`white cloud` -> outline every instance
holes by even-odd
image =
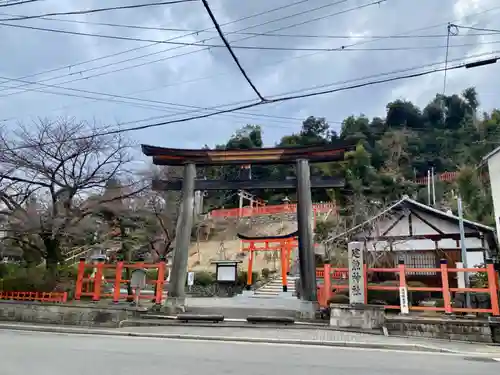
[[[196,53],[201,47],[183,47],[161,44],[126,53],[120,52],[149,44],[18,29],[3,26],[0,30],[4,54],[0,64],[0,76],[17,78],[115,53],[122,53],[117,56],[27,79],[38,80],[94,69],[90,71],[45,82],[54,85],[71,79],[86,78],[67,84],[63,87],[137,97],[157,102],[153,103],[139,102],[135,105],[29,91],[12,96],[1,96],[14,91],[0,91],[0,118],[13,118],[28,121],[35,116],[48,117],[63,114],[91,120],[95,118],[101,123],[129,122],[147,118],[164,116],[189,109],[162,104],[157,101],[203,107],[248,100],[256,97],[249,87],[226,50],[218,47]],[[370,2],[357,0],[311,12],[307,10],[332,3],[326,0],[312,0],[222,27],[233,45],[320,48],[335,48],[346,44],[361,43],[351,48],[375,50],[325,52],[234,50],[254,82],[265,95],[299,90],[444,60],[444,48],[390,51],[386,48],[434,46],[444,46],[445,38],[429,38],[372,40],[371,35],[419,34],[445,34],[447,22],[460,20],[460,24],[499,29],[497,0],[422,0],[415,2],[388,0],[380,6],[373,6],[312,22],[306,21]],[[384,115],[386,102],[403,97],[423,105],[442,89],[442,74],[428,76],[252,109],[245,112],[305,119],[309,115],[326,117],[332,121],[341,121],[350,114]],[[266,143],[272,144],[285,134],[299,129],[300,121],[226,115],[129,133],[137,142],[180,147],[193,147],[222,142],[238,128],[248,123],[263,125]],[[212,25],[201,3],[194,3],[99,13],[65,18],[83,21],[201,30]],[[497,105],[495,92],[500,83],[499,66],[493,65],[478,69],[449,72],[447,93],[459,92],[468,86],[476,86],[484,109],[491,109]],[[171,38],[184,34],[180,32],[131,29],[43,20],[19,22],[19,24],[62,29],[87,33],[109,34],[157,40]],[[277,7],[291,4],[289,0],[263,1],[212,0],[210,3],[219,22],[223,24]],[[32,14],[88,8],[103,7],[102,1],[88,0],[84,4],[74,0],[47,0],[42,2],[8,9],[11,13]],[[462,34],[452,39],[453,45],[474,44],[450,49],[450,60],[500,49],[500,45],[484,44],[500,40],[499,36],[467,37]],[[247,40],[239,40],[250,36],[230,32],[297,13],[296,16],[247,30],[251,32],[266,32],[284,27],[283,34],[346,35],[346,39],[295,38],[254,36]],[[183,42],[195,42],[214,37],[210,42],[220,44],[217,34],[213,30],[178,39]],[[121,0],[107,0],[105,6],[124,5]],[[65,92],[54,88],[31,86],[37,90]],[[93,96],[66,90],[68,94]],[[130,61],[102,67],[126,59]],[[305,23],[299,26],[286,28],[296,23]],[[157,53],[152,56],[140,57],[149,53]]]

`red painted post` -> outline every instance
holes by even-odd
[[[100,301],[101,287],[103,275],[103,269],[104,263],[103,263],[99,261],[96,268],[96,271],[94,279],[94,291],[92,300],[95,301]]]
[[[75,288],[75,294],[74,299],[76,300],[80,300],[82,292],[84,275],[85,269],[85,259],[81,258],[79,262],[78,267],[77,278]]]
[[[492,310],[492,315],[496,316],[500,315],[498,296],[497,281],[497,276],[494,267],[493,263],[487,263],[486,267],[488,280],[488,285]]]
[[[124,264],[123,261],[118,261],[115,270],[115,279],[114,286],[113,301],[114,303],[118,303],[120,298],[120,292],[122,279],[123,267]]]
[[[448,268],[446,259],[441,259],[440,263],[442,283],[442,291],[445,310],[445,313],[450,314],[452,313],[451,298],[449,287]]]
[[[280,251],[281,270],[282,282],[282,290],[283,292],[287,292],[288,283],[287,278],[287,253],[286,246],[282,241],[282,245]]]
[[[157,288],[156,289],[156,298],[155,303],[157,304],[161,304],[163,296],[163,293],[165,278],[166,263],[163,261],[161,261],[158,266],[157,280],[156,283]]]
[[[406,275],[405,266],[404,264],[400,264],[398,265],[399,273],[399,287],[406,287]]]
[[[253,241],[250,243],[249,250],[248,266],[247,273],[247,283],[246,288],[247,290],[251,290],[252,281],[253,261],[254,243]]]
[[[323,295],[324,301],[324,306],[328,307],[328,300],[330,299],[332,291],[331,280],[331,265],[329,264],[324,264],[324,291]]]
[[[63,294],[62,302],[65,303],[67,302],[68,294],[69,293],[65,292]]]

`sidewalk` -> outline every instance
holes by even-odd
[[[218,337],[229,340],[234,339],[251,339],[275,341],[281,340],[287,342],[301,344],[301,342],[309,344],[336,346],[367,347],[408,350],[415,350],[456,353],[496,355],[500,358],[500,346],[477,343],[458,342],[454,341],[398,337],[388,337],[380,335],[323,329],[303,329],[297,328],[289,329],[280,327],[274,328],[265,328],[257,327],[251,328],[221,327],[165,326],[163,327],[129,327],[118,329],[118,331],[145,334],[152,333],[161,334],[194,335],[212,337]]]
[[[107,329],[46,325],[34,325],[15,323],[0,323],[0,330],[9,330],[37,332],[132,337],[138,337],[164,339],[178,339],[265,343],[287,344],[294,345],[313,345],[337,347],[369,348],[376,349],[435,352],[463,354],[474,356],[484,356],[500,358],[500,346],[483,344],[456,342],[441,340],[432,340],[413,338],[389,337],[341,331],[316,329],[302,329],[298,328],[290,329],[283,327],[270,328],[254,327],[250,328],[222,327],[175,326],[153,327],[129,327],[117,329]]]

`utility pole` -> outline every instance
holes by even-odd
[[[428,169],[427,174],[427,191],[428,201],[428,205],[431,206],[431,176],[430,169]]]
[[[432,182],[432,197],[433,207],[437,206],[436,205],[436,201],[435,184],[435,174],[434,167],[431,168]]]
[[[462,260],[463,268],[467,269],[468,265],[467,264],[467,250],[465,240],[465,234],[463,218],[463,213],[462,200],[460,195],[457,199],[457,204],[459,220],[460,241],[461,245],[461,256]],[[469,276],[467,272],[464,272],[465,289],[470,287]],[[466,302],[466,308],[470,308],[471,304],[470,295],[467,291],[465,294],[466,299],[465,304]]]

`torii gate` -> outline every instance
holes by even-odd
[[[182,181],[153,180],[153,190],[182,190],[182,203],[177,225],[176,245],[171,271],[169,295],[169,303],[176,307],[185,305],[185,294],[184,289],[187,273],[188,252],[191,236],[191,229],[193,224],[194,194],[196,190],[278,189],[297,189],[297,199],[298,243],[300,276],[303,292],[301,296],[308,307],[304,314],[313,315],[317,305],[315,260],[313,236],[311,188],[331,188],[344,186],[344,179],[336,177],[311,177],[309,162],[328,162],[344,160],[344,154],[354,147],[341,142],[335,144],[278,148],[214,150],[200,149],[195,150],[166,148],[142,145],[142,151],[147,156],[151,156],[155,165],[184,166],[184,173]],[[292,164],[296,165],[296,179],[274,180],[259,180],[253,179],[230,181],[196,179],[196,166],[233,165]]]

